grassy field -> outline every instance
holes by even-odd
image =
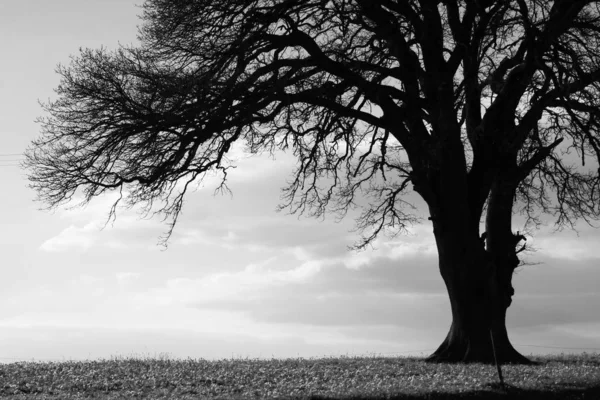
[[[23,362],[0,365],[0,398],[19,399],[160,399],[164,398],[181,399],[249,399],[253,398],[308,399],[488,399],[585,399],[600,400],[600,355],[595,354],[530,357],[540,365],[530,366],[502,366],[506,388],[499,387],[496,366],[477,364],[444,365],[427,363],[418,358],[350,357],[309,359],[263,360],[237,359],[216,361],[125,358],[98,361],[40,362]]]

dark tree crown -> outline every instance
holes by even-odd
[[[559,226],[600,216],[600,184],[598,166],[600,158],[600,15],[598,2],[574,0],[517,0],[513,1],[347,0],[148,0],[144,3],[139,45],[116,50],[84,50],[66,67],[57,68],[62,80],[56,91],[59,98],[44,105],[47,115],[41,119],[42,134],[26,153],[30,180],[40,199],[52,208],[69,201],[81,190],[85,203],[108,190],[119,190],[128,205],[140,203],[152,210],[154,204],[175,226],[187,187],[214,170],[223,174],[223,189],[231,163],[226,153],[239,142],[252,154],[288,149],[298,157],[298,166],[288,187],[284,189],[284,208],[321,217],[327,209],[344,213],[356,204],[359,191],[370,199],[357,224],[366,233],[358,247],[368,244],[382,231],[398,232],[418,219],[403,196],[412,188],[428,203],[432,219],[448,194],[464,196],[472,215],[470,223],[479,224],[490,189],[499,175],[518,182],[517,202],[530,221],[536,223],[539,211],[556,215]],[[571,151],[575,152],[585,168],[572,166]],[[453,193],[444,185],[453,176]]]

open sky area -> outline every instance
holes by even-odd
[[[65,63],[82,48],[114,47],[135,42],[140,11],[135,5],[140,0],[15,0],[0,2],[0,180],[3,184],[0,237],[0,361],[86,359],[167,354],[171,357],[217,359],[234,357],[253,358],[319,357],[333,355],[385,354],[424,355],[431,352],[443,341],[451,322],[449,301],[437,265],[437,255],[429,220],[413,226],[409,235],[378,239],[374,249],[358,253],[346,249],[358,239],[352,215],[338,223],[333,216],[322,221],[275,212],[280,192],[293,169],[294,160],[289,156],[242,158],[228,180],[234,196],[214,196],[211,180],[187,197],[183,213],[166,251],[156,243],[168,227],[158,219],[142,219],[133,211],[120,211],[114,224],[102,229],[114,197],[102,197],[87,207],[44,212],[34,200],[36,194],[27,187],[26,173],[17,166],[24,150],[41,130],[34,120],[44,114],[37,101],[52,99],[59,80],[54,67]],[[579,224],[579,236],[570,230],[554,233],[551,222],[528,240],[538,250],[526,257],[534,265],[519,268],[514,279],[516,294],[508,314],[509,335],[516,348],[525,354],[600,352],[600,230]]]

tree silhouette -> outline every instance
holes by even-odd
[[[175,225],[189,184],[214,171],[222,173],[224,187],[231,162],[226,155],[234,143],[243,143],[250,154],[286,149],[297,156],[298,164],[282,204],[293,212],[322,216],[327,209],[343,213],[356,204],[359,191],[371,200],[357,221],[364,234],[356,246],[364,247],[382,233],[396,234],[418,219],[404,195],[412,189],[426,201],[439,254],[439,268],[449,293],[453,320],[448,336],[430,359],[440,361],[493,361],[492,336],[500,362],[528,362],[510,345],[504,320],[514,292],[511,282],[522,235],[512,233],[512,213],[519,211],[527,215],[527,226],[536,225],[542,212],[555,216],[558,226],[571,226],[580,217],[589,223],[600,216],[600,183],[596,160],[600,160],[600,15],[598,1],[340,0],[147,0],[143,8],[140,44],[113,51],[84,49],[67,67],[59,66],[58,100],[46,104],[41,135],[28,150],[26,165],[32,187],[50,208],[69,202],[77,191],[84,194],[84,203],[109,190],[118,190],[126,204],[143,204],[170,219],[169,235]],[[584,166],[576,168],[569,154],[576,154]]]

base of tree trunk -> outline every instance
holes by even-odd
[[[453,326],[444,341],[440,346],[433,354],[426,358],[428,362],[451,363],[466,362],[464,363],[477,362],[489,364],[494,364],[496,361],[501,364],[523,364],[527,365],[536,364],[518,352],[512,345],[508,339],[506,333],[501,331],[494,334],[494,347],[493,348],[489,331],[484,331],[477,334],[466,335],[462,332],[459,332]],[[494,357],[494,348],[496,353]]]

